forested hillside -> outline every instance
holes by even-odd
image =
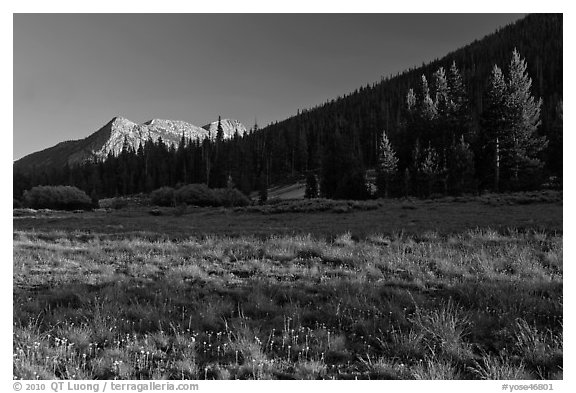
[[[73,184],[98,197],[148,191],[156,188],[201,181],[215,188],[234,184],[245,193],[307,174],[318,175],[321,194],[327,197],[363,198],[371,195],[365,183],[365,169],[379,168],[381,194],[392,195],[475,192],[484,189],[517,189],[537,187],[551,176],[562,177],[562,82],[563,15],[532,15],[432,62],[380,81],[311,109],[304,109],[294,116],[259,129],[257,125],[247,134],[227,140],[182,140],[178,147],[150,141],[136,150],[125,150],[117,157],[109,156],[105,162],[87,163],[79,167],[38,168],[26,173],[15,173],[14,196],[19,199],[23,190],[37,184]],[[507,91],[499,106],[494,103],[495,65],[503,72],[502,80]],[[518,93],[535,116],[525,120],[527,109],[518,103]],[[531,145],[542,145],[527,150],[519,141]],[[518,119],[511,119],[511,112],[518,113]]]
[[[540,134],[547,136],[550,142],[544,157],[548,170],[557,175],[562,174],[562,154],[561,121],[558,110],[562,100],[562,15],[530,15],[516,23],[454,52],[439,60],[385,79],[370,86],[362,87],[350,94],[336,99],[310,110],[305,110],[295,116],[262,129],[261,133],[265,136],[270,149],[268,153],[269,166],[275,180],[290,172],[292,166],[297,170],[318,169],[321,149],[325,142],[336,130],[340,130],[358,143],[363,163],[366,167],[373,167],[376,163],[379,137],[384,129],[400,157],[409,156],[413,146],[402,145],[406,105],[406,95],[409,89],[419,87],[423,74],[430,82],[438,68],[449,69],[453,62],[459,68],[470,103],[471,122],[468,126],[472,134],[481,133],[480,116],[485,105],[490,73],[495,64],[506,69],[515,47],[526,60],[529,74],[533,81],[532,94],[543,99]],[[308,154],[299,143],[305,140]]]

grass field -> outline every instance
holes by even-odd
[[[563,286],[562,199],[558,198],[497,197],[423,201],[375,201],[314,207],[299,204],[233,209],[166,208],[153,217],[147,208],[79,213],[14,211],[14,377],[28,379],[273,379],[562,379]]]

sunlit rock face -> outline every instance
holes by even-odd
[[[247,132],[246,128],[243,124],[236,120],[230,119],[222,119],[220,122],[224,134],[224,138],[233,138],[235,133],[238,132],[239,136],[241,136]],[[202,128],[209,131],[212,138],[216,137],[218,125],[218,121],[216,121],[203,126]]]
[[[73,165],[89,160],[102,159],[111,153],[117,155],[121,152],[125,144],[130,148],[136,150],[149,139],[156,142],[161,138],[166,145],[178,145],[183,135],[187,139],[204,139],[205,137],[216,138],[218,126],[218,121],[200,127],[187,122],[175,120],[155,119],[139,124],[118,115],[97,131],[84,139],[62,142],[50,148],[26,156],[14,163],[17,168],[27,169],[51,166],[60,167],[66,164]],[[241,136],[246,132],[246,128],[239,121],[231,119],[223,119],[220,121],[225,139],[234,137],[236,132]]]

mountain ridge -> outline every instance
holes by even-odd
[[[37,167],[50,168],[60,168],[66,165],[76,165],[86,161],[103,159],[111,153],[117,156],[122,150],[125,142],[135,150],[150,138],[155,142],[160,138],[168,145],[177,145],[183,136],[187,139],[202,139],[206,137],[215,138],[218,125],[218,121],[212,122],[200,127],[184,121],[154,118],[139,124],[119,115],[117,115],[95,132],[82,139],[65,141],[59,143],[53,146],[27,155],[14,162],[14,169],[25,171]],[[247,132],[246,127],[236,119],[221,119],[220,122],[222,126],[225,139],[232,138],[237,131],[240,136]]]

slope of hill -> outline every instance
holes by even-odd
[[[470,99],[472,120],[470,126],[471,131],[476,132],[480,129],[479,119],[485,104],[489,74],[496,63],[506,72],[515,47],[527,63],[534,96],[543,99],[540,134],[548,137],[549,145],[543,158],[549,171],[560,176],[562,172],[562,144],[560,107],[563,93],[563,14],[533,14],[430,63],[384,78],[379,82],[362,87],[349,94],[328,101],[314,108],[302,110],[296,115],[282,121],[276,122],[261,129],[262,138],[271,138],[264,158],[270,171],[269,176],[274,181],[281,181],[293,168],[297,171],[318,169],[323,147],[330,136],[337,130],[345,134],[352,135],[364,167],[375,167],[378,141],[382,131],[386,131],[401,160],[400,167],[405,167],[410,160],[412,147],[403,143],[402,129],[407,92],[409,88],[418,88],[423,74],[431,82],[433,73],[440,67],[448,70],[454,61],[462,75],[463,81]],[[305,151],[301,149],[303,140],[306,147]]]
[[[160,138],[168,145],[177,145],[183,136],[187,139],[204,138],[210,134],[214,139],[217,122],[201,127],[182,121],[155,119],[139,124],[122,117],[115,117],[100,129],[86,138],[79,140],[62,142],[50,148],[25,156],[14,163],[14,168],[20,170],[26,170],[33,167],[39,168],[55,167],[53,168],[63,167],[66,163],[72,165],[93,159],[103,159],[110,153],[116,155],[121,152],[125,143],[130,148],[136,149],[150,138],[155,142]],[[247,130],[241,123],[236,120],[223,119],[222,123],[224,131],[224,138],[231,138],[237,130],[240,136]]]

